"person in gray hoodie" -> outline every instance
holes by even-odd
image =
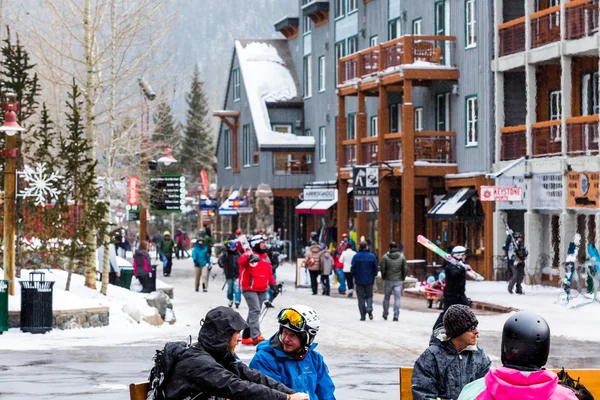
[[[387,320],[389,312],[389,305],[392,292],[394,295],[394,313],[393,320],[398,321],[399,317],[401,297],[403,282],[408,273],[407,263],[404,255],[395,242],[389,243],[389,250],[382,258],[380,266],[381,275],[384,282],[383,319]]]
[[[325,245],[322,246],[323,251],[320,258],[321,276],[321,282],[323,291],[323,295],[330,296],[330,275],[332,274],[335,263],[333,258]]]

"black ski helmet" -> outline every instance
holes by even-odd
[[[544,318],[532,312],[522,311],[510,316],[504,325],[502,337],[501,352],[502,365],[525,371],[538,370],[546,364],[550,349],[550,329]]]

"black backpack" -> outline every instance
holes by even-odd
[[[594,400],[593,396],[585,386],[581,383],[579,378],[575,381],[568,373],[563,367],[562,370],[558,372],[559,384],[573,391],[579,400]]]
[[[179,356],[185,352],[190,346],[190,342],[168,342],[162,350],[156,350],[156,354],[153,358],[154,364],[149,376],[150,388],[148,395],[147,400],[167,400],[166,387],[175,369],[175,365]]]

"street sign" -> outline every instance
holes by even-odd
[[[379,169],[376,165],[375,167],[353,167],[353,188],[355,196],[379,196]]]
[[[139,180],[137,176],[129,176],[128,179],[127,194],[128,192],[127,201],[127,205],[132,206],[137,206],[139,203],[139,197],[138,192]]]
[[[150,212],[180,212],[183,210],[187,193],[185,183],[185,177],[178,175],[164,175],[160,176],[150,176]]]
[[[303,191],[303,196],[302,200],[307,201],[329,201],[334,200],[335,196],[335,188],[305,188]]]
[[[217,208],[217,199],[215,198],[203,198],[201,199],[200,208],[203,210],[216,210]]]
[[[519,187],[511,187],[489,186],[481,186],[480,191],[479,197],[480,201],[491,201],[514,202],[518,202],[522,201],[522,189]]]

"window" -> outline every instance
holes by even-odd
[[[304,57],[303,68],[303,86],[304,84],[303,90],[305,99],[312,96],[312,56],[308,55]]]
[[[358,0],[348,0],[348,14],[349,14],[358,10]]]
[[[324,92],[326,89],[326,57],[322,55],[319,59],[318,70],[319,68],[318,83],[318,88],[319,92]]]
[[[560,90],[554,90],[550,92],[549,105],[549,112],[550,120],[560,120],[562,116],[562,99]],[[561,126],[559,125],[557,126],[551,126],[550,129],[551,138],[552,138],[556,141],[560,141],[561,136],[560,134],[561,130]]]
[[[598,92],[599,88],[599,79],[598,72],[592,73],[588,73],[583,75],[581,85],[581,113],[583,116],[590,115],[595,115],[600,113],[599,100],[599,96]]]
[[[326,127],[320,127],[319,130],[319,161],[322,163],[326,162]]]
[[[369,41],[369,46],[372,47],[377,46],[378,44],[378,35],[375,35],[371,37]]]
[[[307,34],[311,32],[312,25],[312,21],[308,15],[304,15],[302,19],[302,30],[303,34]],[[306,5],[306,4],[310,3],[310,0],[302,0],[302,6]]]
[[[423,127],[423,107],[419,107],[414,109],[414,128],[415,132],[419,132],[424,130]]]
[[[231,168],[232,164],[232,156],[231,141],[232,137],[231,136],[232,132],[228,129],[227,128],[224,132],[224,137],[223,135],[224,141],[223,145],[224,151],[224,162],[225,168]]]
[[[402,19],[398,18],[396,19],[388,22],[388,40],[392,40],[400,37],[401,35],[401,20]]]
[[[437,1],[435,4],[435,35],[441,36],[445,36],[445,1]]]
[[[450,96],[449,92],[444,94],[438,94],[436,97],[436,131],[449,131],[449,104]]]
[[[378,117],[376,116],[371,116],[370,118],[370,122],[369,137],[374,137],[378,136]]]
[[[309,137],[312,136],[312,130],[310,129],[306,129],[304,133],[304,137],[305,136]]]
[[[471,96],[466,98],[466,146],[476,146],[478,141],[478,111],[477,96]]]
[[[284,133],[293,133],[291,124],[272,124],[272,130],[277,132]]]
[[[258,165],[259,163],[259,150],[258,141],[256,137],[254,135],[254,139],[252,142],[252,148],[253,154],[252,161],[253,165]]]
[[[344,16],[345,12],[344,7],[346,0],[335,0],[335,18],[342,17]]]
[[[252,157],[251,148],[251,144],[250,125],[247,124],[243,126],[242,133],[242,156],[243,166],[246,167],[250,166]]]
[[[239,101],[241,96],[240,95],[240,70],[237,68],[233,70],[233,86],[233,101]]]
[[[390,133],[399,133],[401,128],[400,123],[400,119],[401,105],[397,103],[398,104],[392,104],[389,106],[390,120]]]
[[[413,20],[412,25],[412,34],[415,35],[422,35],[422,18],[418,18],[418,19]]]
[[[336,68],[336,77],[337,79],[338,71],[338,60],[343,57],[345,56],[345,43],[346,42],[342,41],[335,44],[335,54],[336,60],[335,64]]]
[[[311,168],[312,160],[312,154],[308,153],[282,153],[277,152],[273,153],[274,163],[274,175],[302,175],[311,173],[312,167]]]
[[[466,0],[465,5],[465,33],[466,35],[465,40],[465,44],[466,48],[472,48],[476,47],[477,37],[476,9],[476,0]]]
[[[356,114],[354,113],[350,113],[352,114],[349,114],[347,119],[348,125],[347,135],[346,139],[349,140],[355,140],[356,138]]]
[[[359,37],[356,36],[348,38],[348,47],[347,45],[348,51],[348,55],[352,54],[358,51],[358,38]]]

